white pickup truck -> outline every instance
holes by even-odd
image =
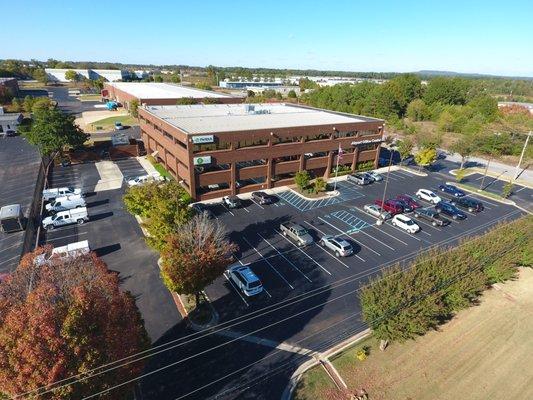
[[[78,188],[66,187],[62,187],[58,188],[52,188],[43,190],[42,194],[43,196],[43,200],[46,201],[52,201],[57,198],[72,195],[82,195],[82,190]]]
[[[283,235],[291,239],[299,246],[306,246],[312,244],[314,241],[312,237],[305,228],[297,224],[291,222],[288,222],[280,224],[280,229]]]
[[[42,221],[43,228],[47,230],[53,230],[54,228],[66,225],[74,224],[76,223],[81,225],[82,224],[89,220],[87,209],[84,207],[80,208],[75,208],[75,209],[58,212],[56,215],[47,217]]]

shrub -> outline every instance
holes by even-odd
[[[456,171],[455,178],[456,178],[456,182],[461,183],[464,179],[466,175],[467,170],[463,168]]]
[[[304,170],[305,171],[300,171],[296,173],[294,180],[298,188],[302,191],[309,185],[311,177],[310,176],[308,172]]]

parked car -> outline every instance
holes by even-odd
[[[211,219],[215,218],[215,216],[213,212],[203,204],[201,203],[195,203],[191,205],[191,208],[198,214],[206,213],[208,218]]]
[[[240,207],[242,204],[241,200],[238,196],[232,195],[228,196],[224,196],[222,200],[223,200],[223,204],[227,206],[228,208],[232,209]]]
[[[483,204],[479,201],[469,197],[460,197],[462,198],[457,198],[451,201],[451,203],[460,208],[466,209],[470,212],[479,212],[484,210],[484,208]]]
[[[413,234],[419,231],[420,229],[419,225],[415,223],[412,219],[402,214],[398,214],[393,217],[391,221],[392,225],[404,230],[412,234]]]
[[[425,189],[420,189],[416,192],[416,196],[420,199],[422,199],[429,202],[433,204],[435,204],[439,203],[442,199],[433,192],[431,190]]]
[[[43,190],[42,195],[44,201],[52,201],[59,197],[62,197],[70,195],[83,195],[82,190],[78,188],[68,187],[61,187],[59,188],[52,188]]]
[[[263,291],[263,287],[261,282],[257,275],[253,272],[249,266],[245,265],[235,264],[227,270],[228,277],[245,295],[249,297],[257,295]]]
[[[116,123],[115,121],[114,127],[115,125],[115,130],[122,130],[124,129],[124,125],[123,127],[122,123],[117,121]]]
[[[374,182],[378,182],[383,181],[383,176],[378,173],[374,171],[371,171],[364,173],[371,178],[370,179]]]
[[[35,257],[34,262],[37,265],[42,265],[47,264],[53,261],[53,259],[64,260],[74,258],[88,254],[91,251],[88,240],[83,240],[85,241],[81,241],[68,244],[67,245],[54,248],[50,253],[42,253]]]
[[[297,224],[291,222],[288,222],[280,224],[280,230],[284,236],[289,238],[293,240],[297,245],[302,246],[306,246],[312,244],[314,241],[312,237],[305,228]]]
[[[396,196],[396,199],[401,201],[407,204],[413,209],[421,208],[423,206],[411,196],[406,194],[401,194]]]
[[[366,175],[362,173],[353,173],[355,174],[350,174],[347,176],[347,180],[351,181],[359,185],[366,185],[371,183],[371,182],[370,178]]]
[[[84,207],[59,212],[53,216],[50,216],[43,219],[42,224],[44,229],[49,230],[53,230],[54,228],[66,225],[74,224],[76,223],[81,225],[82,224],[89,220],[87,209]]]
[[[385,220],[392,218],[392,215],[388,212],[384,210],[379,206],[376,204],[368,204],[363,207],[366,212],[371,215],[375,217],[380,219]]]
[[[454,220],[461,219],[465,219],[467,216],[464,212],[460,211],[456,206],[449,202],[441,201],[435,206],[435,210],[440,213],[442,213],[451,216]]]
[[[46,204],[45,208],[48,212],[55,213],[61,211],[69,210],[75,208],[86,207],[86,203],[84,198],[80,195],[70,195],[68,196],[60,197],[56,198],[52,203]]]
[[[259,191],[255,192],[252,192],[251,196],[253,200],[262,205],[271,204],[273,201],[273,197],[266,193],[264,192]]]
[[[375,202],[374,203],[386,211],[393,215],[399,214],[404,212],[404,210],[402,206],[396,201],[392,200],[388,200],[383,203],[382,200],[375,200]]]
[[[403,212],[408,213],[413,211],[414,209],[409,203],[401,199],[395,198],[397,199],[392,199],[396,202],[403,208]]]
[[[414,216],[417,218],[424,219],[430,222],[434,226],[444,226],[450,224],[450,222],[448,219],[444,218],[434,209],[430,207],[425,208],[419,208],[414,211]]]
[[[442,184],[438,186],[439,190],[443,192],[454,196],[455,197],[461,197],[465,196],[465,192],[453,185],[447,184]]]
[[[333,251],[336,257],[345,257],[350,255],[353,253],[353,249],[351,245],[346,240],[340,239],[330,235],[326,235],[321,238],[320,242],[321,246],[325,247]]]

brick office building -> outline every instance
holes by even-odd
[[[139,101],[139,104],[154,105],[175,105],[179,99],[188,98],[193,99],[199,103],[208,102],[214,102],[222,104],[233,103],[242,103],[243,98],[232,96],[222,93],[166,83],[144,82],[106,82],[101,93],[102,97],[114,100],[124,104],[127,109],[129,105],[129,102],[135,99]]]
[[[153,154],[187,189],[196,200],[203,200],[292,184],[296,171],[307,170],[314,176],[332,176],[336,165],[339,146],[344,151],[338,163],[353,170],[364,165],[377,165],[383,134],[384,120],[282,103],[253,105],[244,104],[173,106],[150,106],[139,108],[142,138],[149,154]]]

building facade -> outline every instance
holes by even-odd
[[[307,170],[314,177],[332,177],[337,164],[344,170],[354,171],[363,167],[376,167],[383,135],[384,121],[376,119],[294,105],[278,104],[244,105],[151,106],[139,108],[141,133],[147,152],[157,158],[172,175],[176,177],[196,200],[206,200],[223,196],[285,186],[294,183],[294,176],[298,171]],[[338,159],[339,148],[342,155]]]
[[[46,68],[45,72],[49,81],[54,82],[70,82],[65,78],[65,73],[70,70],[74,71],[81,77],[88,79],[96,80],[103,77],[107,81],[112,82],[122,80],[130,77],[129,71],[123,70],[115,70],[93,69],[64,69]]]
[[[16,78],[6,77],[8,78],[0,78],[0,87],[4,88],[8,91],[9,91],[12,96],[16,97],[19,93],[19,89],[18,82]]]

